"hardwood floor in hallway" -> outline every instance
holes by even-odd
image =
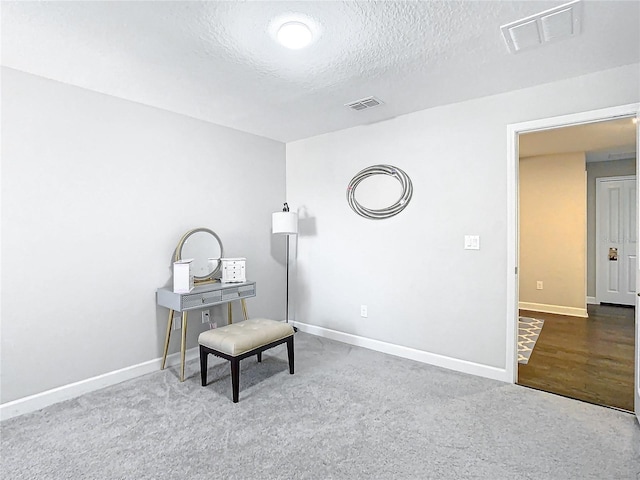
[[[597,404],[633,411],[634,395],[634,351],[635,309],[609,305],[588,305],[588,319],[520,310],[521,316],[543,319],[545,322],[528,364],[518,364],[518,384]]]

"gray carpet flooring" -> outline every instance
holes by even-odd
[[[253,358],[241,362],[240,403],[232,404],[228,363],[210,356],[209,385],[201,388],[197,362],[187,364],[187,381],[179,383],[176,368],[157,372],[95,392],[1,423],[1,479],[443,479],[640,479],[640,428],[633,415],[513,385],[462,374],[300,333],[296,334],[296,374],[288,375],[285,345],[265,352],[262,365]]]

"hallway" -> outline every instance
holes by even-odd
[[[633,391],[634,369],[634,308],[609,305],[588,305],[588,319],[520,310],[520,315],[535,318],[544,319],[545,323],[528,364],[518,366],[518,384],[601,405],[609,406],[633,412],[634,395]]]

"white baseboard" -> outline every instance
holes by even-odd
[[[290,322],[304,332],[349,344],[393,355],[452,370],[501,381],[512,383],[512,379],[508,375],[506,369],[489,366],[380,341],[299,322]],[[161,363],[161,358],[152,360],[53,389],[9,402],[0,405],[0,421],[42,409],[53,404],[67,400],[159,370]],[[167,367],[180,365],[180,353],[175,353],[167,356]],[[198,347],[186,350],[185,361],[190,361],[199,358]]]
[[[519,302],[519,309],[547,313],[579,317],[584,318],[588,318],[588,314],[586,308],[581,308],[553,305],[523,302]]]
[[[358,346],[393,355],[452,370],[510,383],[513,383],[513,379],[509,377],[507,369],[494,367],[423,351],[408,347],[393,344],[381,341],[303,323],[296,321],[293,324],[301,331],[352,345]]]
[[[26,397],[9,402],[0,405],[0,421],[42,409],[53,404],[80,396],[84,394],[159,370],[162,362],[161,358],[152,360],[70,384],[59,387]],[[185,351],[185,362],[199,357],[199,349],[196,347]],[[180,352],[167,356],[167,366],[180,365]]]
[[[588,296],[586,298],[586,303],[589,304],[598,304],[596,297],[592,297]]]

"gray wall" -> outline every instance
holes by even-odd
[[[407,354],[426,352],[434,362],[449,358],[452,365],[479,366],[478,372],[489,376],[491,368],[501,370],[506,381],[506,351],[508,322],[512,322],[516,305],[507,307],[507,248],[508,203],[507,180],[514,173],[507,170],[507,128],[510,124],[636,102],[640,100],[639,68],[636,64],[503,94],[425,110],[378,123],[357,127],[287,144],[287,198],[313,228],[308,234],[299,236],[297,266],[295,318],[328,335],[344,334],[357,341],[363,338],[404,347]],[[346,187],[360,169],[380,163],[390,163],[403,169],[413,180],[414,197],[405,210],[391,219],[376,221],[361,218],[351,211],[345,199]],[[480,251],[463,249],[465,234],[480,235]],[[368,304],[368,318],[360,318],[360,304]]]
[[[158,358],[161,354],[167,310],[156,308],[154,290],[170,280],[170,256],[180,236],[191,227],[208,226],[220,234],[228,256],[247,256],[248,276],[258,281],[258,296],[247,303],[251,314],[282,318],[284,291],[283,245],[275,244],[270,232],[271,212],[279,210],[285,198],[285,149],[283,144],[168,112],[2,68],[2,128],[1,403]],[[482,367],[505,368],[506,354],[507,177],[506,160],[507,124],[640,101],[638,64],[536,87],[427,110],[386,121],[307,139],[286,145],[286,187],[289,203],[301,216],[292,293],[296,318],[311,325],[453,359]],[[414,198],[405,211],[388,221],[371,221],[355,216],[345,201],[346,184],[358,170],[375,163],[393,163],[404,169],[414,181]],[[481,251],[462,250],[464,234],[481,235]],[[193,348],[200,326],[193,322],[188,346]],[[360,303],[369,305],[369,317],[360,318]],[[212,314],[221,320],[220,308]]]
[[[596,293],[596,255],[595,251],[596,235],[596,178],[605,177],[635,175],[636,171],[636,164],[635,159],[627,159],[623,160],[600,162],[591,162],[586,164],[587,176],[587,296],[591,297],[595,297]]]
[[[247,300],[249,314],[283,318],[284,268],[274,254],[284,245],[273,245],[270,230],[271,213],[280,209],[285,195],[285,144],[5,68],[2,72],[2,190],[1,399],[3,403],[161,357],[167,310],[155,306],[155,290],[171,280],[170,257],[181,235],[190,228],[205,226],[217,231],[224,244],[226,256],[247,256],[247,276],[257,281],[258,297]],[[196,346],[196,337],[203,327],[198,319],[189,322],[188,348]],[[171,352],[179,351],[179,335],[173,335]],[[221,322],[224,311],[218,307],[212,313]]]

